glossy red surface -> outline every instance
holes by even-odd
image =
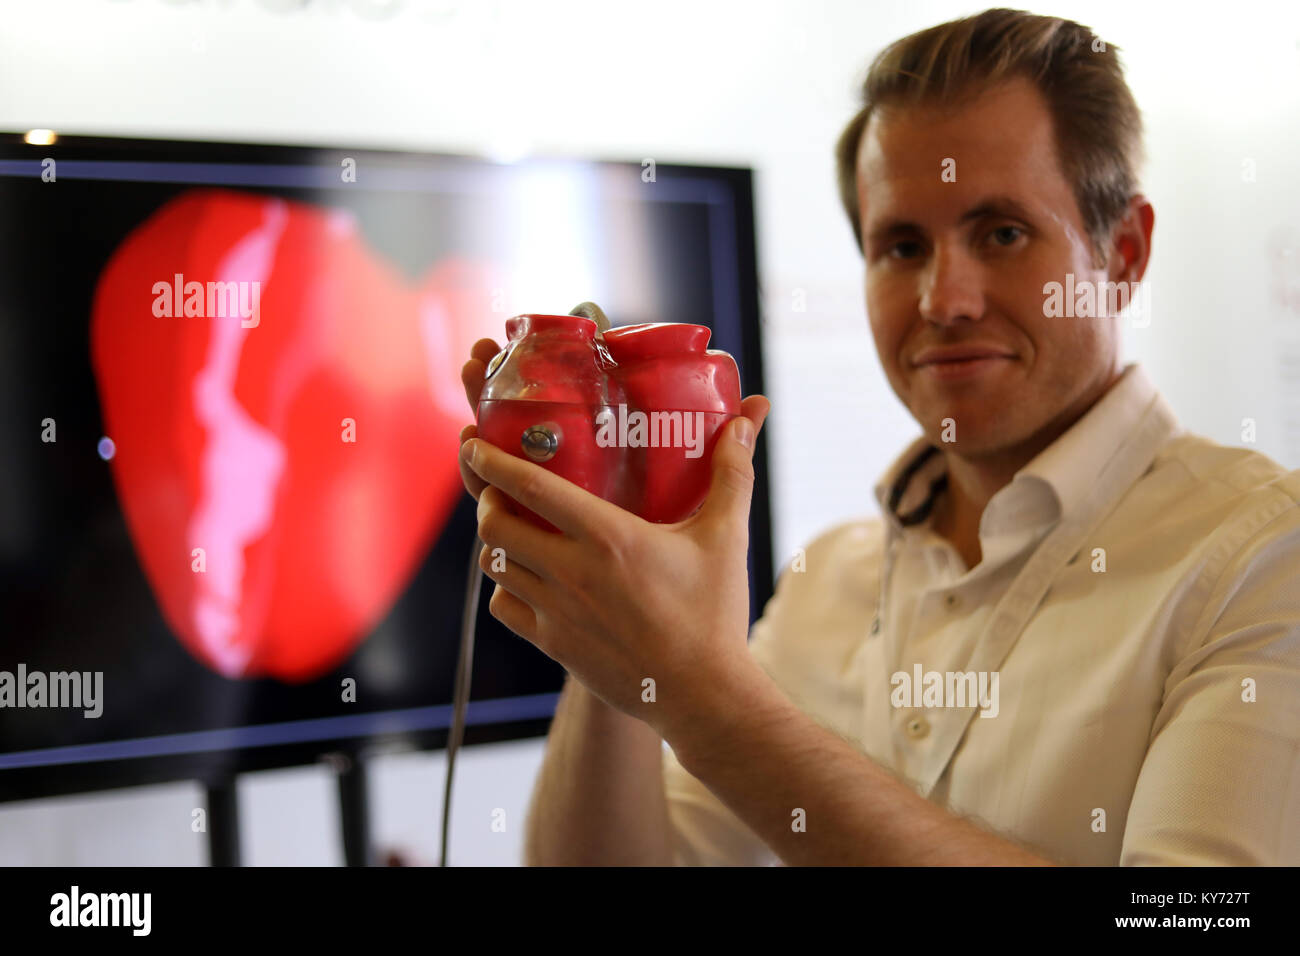
[[[707,349],[708,327],[676,323],[643,324],[607,331],[601,339],[592,320],[573,316],[525,315],[507,320],[510,342],[491,365],[478,410],[479,436],[525,460],[520,438],[532,426],[543,426],[558,434],[560,446],[553,457],[541,466],[652,522],[674,522],[686,518],[700,506],[709,486],[711,453],[720,429],[740,412],[740,381],[735,362],[727,353]],[[525,512],[536,524],[555,530],[538,516]]]

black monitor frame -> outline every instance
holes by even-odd
[[[0,802],[191,780],[213,787],[226,784],[231,774],[314,764],[338,754],[362,757],[379,753],[438,749],[446,746],[448,729],[320,739],[315,741],[236,748],[234,758],[220,774],[213,775],[208,751],[0,770]],[[191,162],[273,165],[318,165],[336,172],[341,156],[355,157],[359,163],[414,165],[434,159],[485,162],[482,158],[459,154],[349,147],[62,135],[50,146],[29,146],[21,133],[0,133],[0,160],[40,158]],[[657,163],[656,176],[690,175],[708,177],[726,185],[734,198],[732,227],[737,250],[736,292],[739,298],[741,342],[737,355],[745,395],[764,392],[764,380],[752,172],[747,168]],[[750,518],[750,621],[756,620],[774,588],[769,474],[766,431],[759,438],[754,457],[756,480]],[[466,727],[465,744],[471,745],[546,735],[551,719],[550,715],[498,723],[472,723]],[[601,165],[642,166],[640,162],[582,158]],[[479,606],[479,624],[488,619],[485,599]],[[540,159],[575,159],[546,155]]]

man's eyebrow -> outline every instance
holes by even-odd
[[[1001,216],[1026,220],[1032,220],[1034,216],[1026,205],[1011,197],[998,195],[985,198],[962,214],[958,221],[963,223],[993,216]],[[894,236],[920,232],[924,231],[920,225],[914,222],[900,219],[890,219],[882,222],[870,230],[867,237],[869,242],[878,242]]]

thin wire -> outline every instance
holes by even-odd
[[[595,322],[601,335],[613,326],[601,308],[593,302],[585,301],[572,309],[569,314],[575,316],[583,316]]]
[[[446,868],[448,859],[450,809],[455,758],[462,741],[471,680],[476,617],[483,574],[479,561],[482,544],[476,534],[471,545],[470,565],[462,617],[462,632],[455,679],[453,717],[447,743],[447,761],[442,812],[440,866]]]

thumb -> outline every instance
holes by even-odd
[[[754,474],[752,460],[757,437],[771,405],[763,396],[750,396],[742,405],[742,414],[730,422],[717,441],[711,460],[711,485],[702,510],[704,516],[711,520],[727,521],[732,520],[745,524],[752,497]]]

